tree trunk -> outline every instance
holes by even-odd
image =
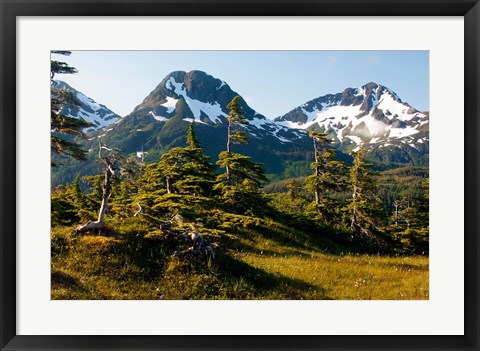
[[[104,160],[106,165],[105,172],[105,177],[103,190],[101,207],[100,208],[97,221],[90,221],[84,225],[78,227],[75,231],[76,233],[80,233],[89,231],[95,229],[99,229],[103,228],[104,220],[105,213],[108,207],[108,200],[111,194],[112,188],[111,177],[114,173],[110,163],[108,160]]]
[[[400,204],[396,202],[394,203],[395,209],[395,225],[398,226],[399,213],[398,211]]]
[[[319,158],[318,154],[317,145],[315,137],[313,139],[314,147],[314,151],[316,167],[315,168],[315,174],[318,182],[318,179],[320,175],[319,162]],[[320,190],[317,184],[315,187],[315,201],[318,206],[320,203]]]
[[[230,153],[231,151],[231,124],[230,121],[228,125],[227,136],[227,152]]]
[[[173,192],[173,188],[171,183],[171,179],[170,176],[166,176],[166,189],[168,194],[172,194]]]
[[[230,154],[231,152],[231,123],[229,120],[227,135],[227,153]],[[226,174],[227,184],[230,185],[231,185],[232,180],[231,177],[231,172],[230,167],[227,162],[226,169]]]
[[[352,198],[352,205],[353,203],[352,209],[352,213],[351,228],[354,232],[356,236],[359,234],[359,227],[357,213],[357,209],[356,205],[357,199],[357,188],[354,184]]]
[[[138,209],[133,216],[134,217],[136,217],[138,214],[143,213],[143,209],[141,205],[137,202],[136,201],[136,205],[138,206]]]

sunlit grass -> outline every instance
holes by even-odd
[[[235,246],[217,248],[217,262],[212,266],[183,262],[172,256],[173,248],[163,246],[155,237],[151,239],[141,227],[131,231],[128,227],[120,227],[118,231],[104,235],[73,236],[71,228],[58,227],[52,231],[52,299],[123,299],[146,300],[171,299],[316,299],[386,300],[429,299],[429,277],[428,256],[385,256],[361,254],[332,254],[326,249],[313,248],[308,245],[289,246],[270,237],[255,236],[253,232],[248,236],[236,239]]]
[[[428,257],[384,257],[365,255],[354,256],[350,255],[335,256],[318,253],[303,253],[306,255],[290,254],[248,254],[242,257],[243,261],[253,266],[274,274],[279,274],[295,280],[299,280],[311,285],[305,293],[305,299],[339,299],[396,300],[410,299],[419,300],[429,298],[429,282]]]

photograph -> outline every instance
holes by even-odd
[[[127,51],[58,49],[50,51],[51,163],[50,299],[55,300],[429,300],[429,162],[430,58],[428,50],[191,50]]]

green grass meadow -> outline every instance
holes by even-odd
[[[217,256],[215,262],[202,262],[171,256],[178,244],[170,242],[160,233],[151,233],[139,223],[132,222],[123,226],[116,224],[117,230],[93,235],[73,235],[74,227],[56,227],[52,228],[51,295],[52,300],[96,300],[119,299],[130,300],[213,299],[324,300],[429,300],[429,264],[427,256],[383,255],[368,253],[343,253],[338,245],[333,253],[325,241],[286,244],[276,237],[261,235],[249,229],[250,235],[237,236],[223,232],[219,233],[205,229],[203,234],[214,243]]]

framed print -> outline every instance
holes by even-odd
[[[269,1],[242,2],[214,1],[95,2],[2,2],[1,185],[1,344],[2,350],[45,349],[344,349],[359,348],[478,349],[478,169],[478,2],[323,1],[274,3]],[[42,118],[50,105],[51,119]]]

